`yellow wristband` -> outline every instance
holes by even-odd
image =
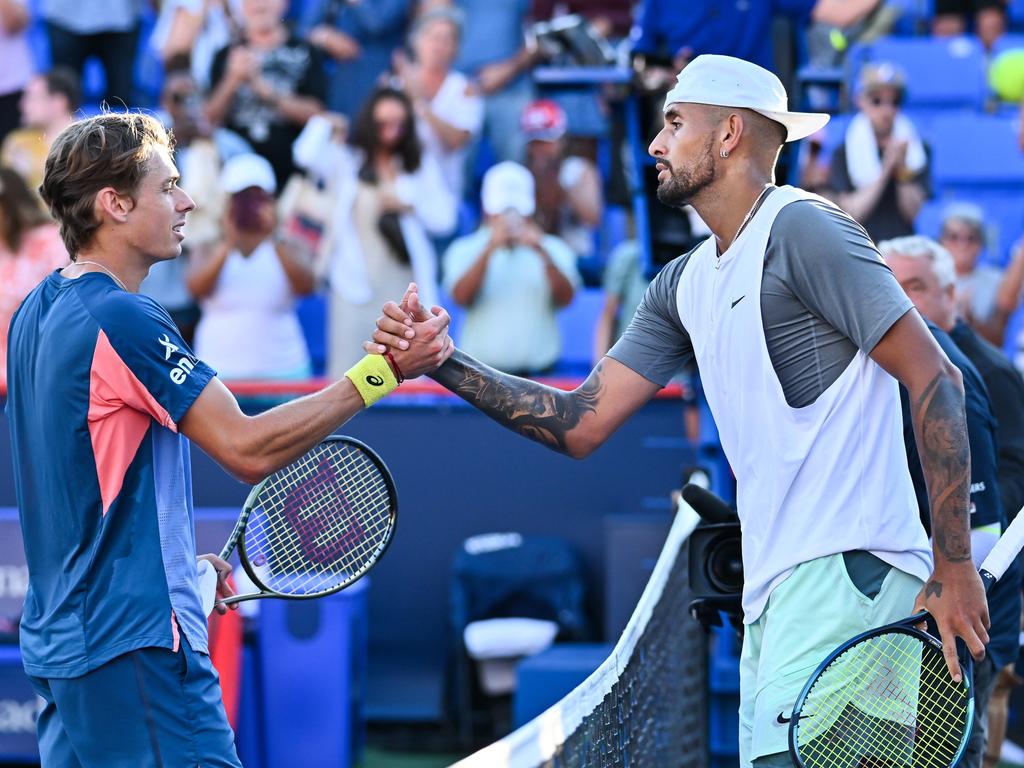
[[[345,377],[351,380],[362,398],[367,408],[397,388],[399,384],[385,357],[375,354],[368,354],[345,373]]]

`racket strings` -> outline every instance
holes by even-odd
[[[335,457],[334,469],[341,469],[339,476],[329,475],[327,481],[299,486],[304,494],[297,501],[300,509],[293,511],[292,529],[278,528],[277,533],[308,535],[306,545],[322,555],[331,555],[332,551],[323,552],[324,545],[340,541],[347,546],[342,548],[352,562],[359,563],[373,552],[372,543],[386,530],[390,521],[390,514],[365,516],[359,514],[354,510],[389,511],[390,501],[386,485],[380,480],[375,466],[367,458],[350,451]],[[277,489],[266,506],[270,510],[287,503],[296,478],[308,477],[311,471],[323,471],[321,462],[309,462],[289,474],[286,484]],[[331,567],[337,566],[334,557],[321,558]],[[368,533],[365,528],[366,520],[370,525],[372,530]],[[355,533],[344,538],[344,533]]]
[[[344,460],[346,475],[340,479],[331,474],[323,481],[305,484],[298,499],[291,494],[273,493],[264,510],[274,519],[274,510],[283,508],[287,524],[278,526],[268,538],[269,550],[275,555],[273,573],[275,581],[267,586],[288,593],[309,593],[309,579],[327,576],[326,589],[333,588],[338,579],[351,578],[365,568],[369,557],[386,541],[390,512],[387,492],[376,494],[376,499],[361,497],[371,471],[375,474],[376,470],[370,463],[357,474],[352,471],[352,458]],[[367,515],[355,513],[353,506],[357,510],[385,510],[385,515],[376,514],[375,523],[366,526]],[[322,473],[323,466],[307,468],[299,476],[308,475],[311,469]],[[349,499],[339,487],[344,484]]]
[[[345,542],[351,545],[350,552],[352,561],[359,561],[370,554],[373,536],[365,537],[360,517],[352,513],[341,515],[337,514],[324,518],[324,511],[333,511],[333,507],[339,504],[360,509],[378,510],[389,507],[390,499],[386,485],[380,481],[376,468],[367,458],[349,453],[343,457],[342,481],[314,485],[316,495],[311,497],[306,493],[302,510],[297,516],[301,523],[295,527],[301,529],[307,520],[322,521],[327,520],[326,526],[319,529],[311,543],[318,548],[337,539],[348,530],[355,530],[360,536],[347,538]],[[370,518],[371,524],[386,530],[390,515],[377,515]],[[347,501],[339,498],[342,483]]]
[[[321,445],[269,479],[257,497],[245,531],[245,551],[251,566],[266,587],[283,594],[311,595],[331,591],[357,577],[372,564],[389,539],[393,521],[391,489],[376,464],[359,449],[338,440]]]
[[[861,707],[865,702],[846,695],[839,717],[824,739],[819,738],[803,751],[807,753],[806,765],[864,765],[864,758],[870,758],[869,764],[889,765],[949,766],[959,747],[959,739],[948,737],[958,729],[947,715],[958,708],[956,699],[945,694],[932,702],[926,695],[919,698],[916,713],[905,696],[887,714],[891,719],[874,714]],[[935,668],[934,675],[946,674],[944,662],[938,654],[929,654]],[[930,683],[925,678],[922,688],[926,690]]]
[[[952,682],[940,651],[907,633],[889,633],[868,638],[847,650],[823,671],[803,702],[795,732],[797,751],[806,768],[863,768],[909,766],[916,768],[948,768],[959,749],[967,728],[969,695],[965,686]]]

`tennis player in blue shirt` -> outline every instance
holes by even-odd
[[[434,352],[393,357],[397,371],[382,357],[370,354],[327,389],[252,417],[246,416],[212,369],[193,355],[163,308],[137,291],[152,264],[179,256],[186,217],[195,204],[178,185],[171,140],[156,120],[141,114],[106,114],[72,124],[57,138],[48,157],[41,192],[58,223],[73,264],[48,276],[27,298],[12,320],[9,339],[7,408],[13,447],[14,475],[30,578],[20,635],[25,670],[45,704],[37,723],[42,766],[59,767],[240,766],[207,649],[207,625],[198,590],[188,437],[235,476],[253,483],[305,452],[363,408],[396,387],[399,375],[415,376],[445,360],[452,350],[444,311],[436,314]],[[208,554],[220,575],[218,591],[226,596],[228,564]]]

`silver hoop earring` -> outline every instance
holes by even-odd
[[[723,148],[720,152],[720,156],[723,158],[728,158],[729,156],[729,151]]]

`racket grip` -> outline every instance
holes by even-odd
[[[995,580],[1000,579],[1014,560],[1024,545],[1024,508],[1017,515],[996,543],[983,562],[980,570],[988,573]]]

